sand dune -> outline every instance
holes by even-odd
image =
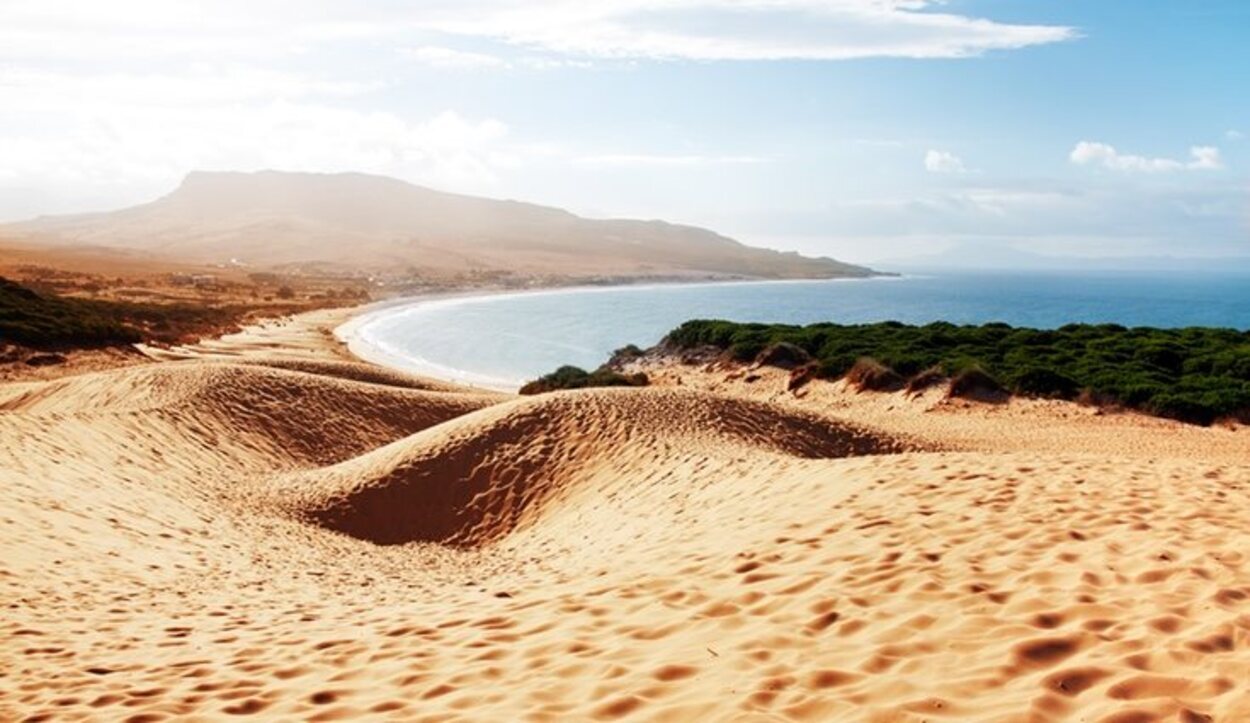
[[[1250,445],[1243,433],[1113,417],[1093,418],[1066,407],[940,408],[817,385],[802,398],[686,371],[680,387],[574,392],[524,399],[425,388],[402,375],[322,358],[269,362],[245,354],[234,361],[194,359],[0,387],[0,595],[8,606],[0,625],[0,719],[9,720],[607,720],[950,720],[1233,721],[1250,719]]]
[[[496,406],[336,466],[306,473],[285,485],[311,498],[303,503],[312,520],[357,538],[383,544],[424,541],[476,547],[498,541],[521,528],[537,524],[548,509],[572,506],[597,507],[614,496],[636,494],[631,477],[653,466],[666,464],[678,449],[701,450],[706,461],[732,462],[733,457],[755,453],[812,458],[830,458],[898,450],[905,447],[891,439],[801,413],[781,412],[759,403],[677,391],[612,390],[531,398]]]

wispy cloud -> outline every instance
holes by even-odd
[[[1003,23],[972,16],[932,11],[944,3],[936,0],[627,0],[519,2],[515,0],[473,0],[430,3],[416,23],[449,34],[491,38],[520,46],[587,57],[610,58],[721,60],[770,60],[793,59],[832,60],[873,57],[952,58],[975,56],[991,50],[1012,49],[1067,40],[1078,36],[1073,27]]]
[[[927,151],[924,160],[924,168],[931,173],[965,173],[966,169],[961,158],[948,151],[936,150],[932,149]]]
[[[1170,158],[1152,157],[1121,153],[1113,146],[1102,142],[1080,141],[1068,155],[1071,162],[1078,165],[1099,165],[1116,171],[1155,173],[1185,170],[1217,170],[1223,168],[1223,162],[1219,149],[1211,146],[1193,146],[1190,150],[1190,158],[1185,161]]]
[[[0,48],[7,58],[143,59],[209,53],[218,58],[269,57],[304,53],[318,44],[380,39],[402,48],[420,31],[491,40],[544,53],[579,58],[732,60],[843,59],[876,57],[957,58],[1068,40],[1078,36],[1074,28],[1058,25],[1012,23],[940,10],[945,0],[574,0],[428,0],[363,3],[352,0],[218,0],[206,5],[135,0],[89,3],[78,0],[6,0],[0,7]],[[449,62],[470,62],[459,49],[445,54],[436,49],[426,55]]]

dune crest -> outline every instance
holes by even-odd
[[[530,398],[494,407],[332,468],[320,470],[288,485],[301,490],[330,487],[333,491],[305,504],[312,519],[327,527],[381,545],[425,541],[474,547],[501,539],[555,498],[567,498],[591,492],[601,497],[631,483],[629,472],[664,467],[680,448],[702,451],[709,460],[736,454],[778,454],[804,458],[831,458],[902,451],[907,445],[880,434],[798,412],[778,411],[760,403],[671,390],[601,390]],[[598,482],[592,491],[577,487]]]

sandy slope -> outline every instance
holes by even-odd
[[[798,399],[781,395],[777,378],[752,383],[672,369],[663,388],[578,392],[522,399],[431,389],[410,378],[315,356],[265,367],[248,355],[234,361],[191,359],[0,388],[0,669],[0,719],[559,720],[635,718],[665,720],[1250,720],[1250,439],[1244,430],[1202,430],[1132,417],[1094,417],[1063,405],[960,409],[817,386]]]

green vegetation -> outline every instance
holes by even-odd
[[[0,276],[0,342],[14,343],[36,348],[87,348],[128,344],[140,341],[178,342],[216,331],[234,324],[245,311],[240,308],[111,301],[65,297],[38,293]]]
[[[103,346],[140,341],[139,333],[89,304],[81,301],[40,295],[16,283],[0,277],[0,340],[38,347],[75,346]]]
[[[588,372],[578,367],[565,365],[555,371],[525,385],[520,390],[521,394],[529,395],[568,389],[578,389],[590,387],[647,386],[648,380],[645,374],[624,375],[604,367]]]
[[[847,372],[845,376],[850,383],[861,389],[877,391],[896,391],[903,388],[906,383],[906,379],[889,367],[872,358],[862,357]]]
[[[1017,328],[998,323],[964,327],[942,322],[917,327],[894,322],[858,325],[816,324],[805,326],[755,324],[695,319],[670,332],[665,343],[676,350],[713,346],[742,361],[752,361],[768,348],[784,343],[800,348],[816,360],[821,378],[841,378],[862,359],[872,359],[910,381],[907,388],[921,388],[932,381],[937,371],[947,378],[977,368],[978,374],[967,380],[981,386],[997,383],[1008,391],[1028,396],[1070,399],[1083,395],[1164,416],[1202,424],[1228,417],[1250,420],[1250,332],[1215,328],[1171,329],[1075,324],[1052,330]]]

